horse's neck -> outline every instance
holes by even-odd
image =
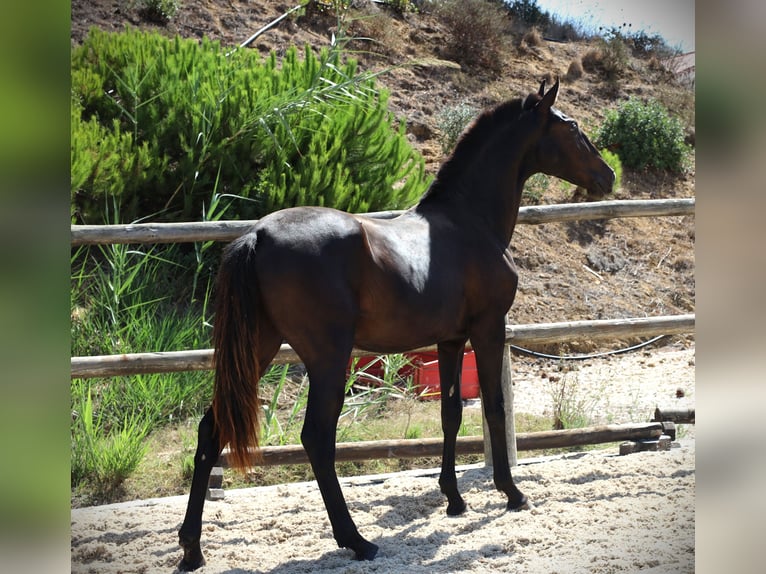
[[[506,245],[510,243],[518,215],[523,186],[529,174],[522,172],[523,150],[497,146],[478,154],[476,160],[451,181],[438,183],[444,187],[434,198],[443,209],[451,210],[458,216],[468,216],[489,232],[500,242]]]

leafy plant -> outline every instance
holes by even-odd
[[[621,187],[622,177],[623,170],[619,155],[608,150],[608,149],[601,150],[601,155],[604,160],[615,173],[614,189],[616,190]]]
[[[73,418],[71,472],[73,487],[86,480],[92,482],[97,492],[107,494],[117,488],[136,468],[145,454],[146,448],[143,441],[148,431],[148,422],[131,412],[124,414],[117,425],[107,425],[101,411],[96,415],[90,387],[82,384],[82,390],[73,394],[77,399],[73,406]]]
[[[415,1],[411,0],[384,0],[384,3],[391,7],[395,11],[400,14],[404,14],[408,12],[417,12],[417,5]]]
[[[561,375],[549,377],[549,391],[552,399],[554,420],[553,425],[554,430],[581,428],[587,426],[591,423],[595,409],[599,400],[598,395],[588,396],[581,396],[578,390],[578,379],[576,371],[562,371]]]
[[[641,30],[631,35],[629,39],[635,56],[648,59],[654,57],[654,58],[665,59],[677,54],[680,51],[670,47],[662,36],[658,34],[648,34],[645,30]]]
[[[404,354],[380,355],[374,361],[367,364],[361,369],[356,369],[357,361],[353,362],[348,380],[346,384],[346,392],[347,396],[341,416],[341,420],[360,420],[370,414],[374,414],[382,410],[391,398],[404,398],[412,389],[411,377],[403,376],[410,364],[409,358]],[[383,368],[380,376],[376,375],[371,372],[372,367],[376,364]],[[364,374],[363,382],[359,380],[362,373]]]
[[[550,176],[542,173],[537,173],[530,177],[525,184],[522,193],[522,201],[523,205],[537,205],[541,203],[543,195],[550,186]]]
[[[666,109],[654,99],[646,103],[636,98],[632,98],[619,106],[617,110],[608,110],[604,122],[596,134],[595,141],[597,146],[608,149],[619,155],[621,161],[624,166],[633,169],[650,168],[678,173],[684,170],[689,151],[684,139],[684,131],[680,121],[676,118],[670,116]]]
[[[596,37],[597,46],[584,54],[582,58],[582,67],[590,73],[600,73],[611,86],[615,88],[619,79],[623,76],[628,67],[630,62],[628,44],[628,40],[623,31],[623,27],[612,27],[601,36]]]
[[[288,377],[289,365],[275,366],[269,369],[261,382],[263,386],[273,386],[272,397],[268,404],[264,406],[264,416],[262,426],[262,439],[264,443],[281,445],[295,440],[295,436],[288,436],[288,432],[296,421],[296,415],[299,410],[305,407],[308,395],[308,385],[304,385],[298,398],[294,402],[289,416],[285,424],[281,424],[278,415],[280,399],[284,400],[283,393]]]
[[[164,24],[176,16],[181,4],[181,0],[135,0],[140,15],[148,20]]]
[[[477,114],[479,110],[471,105],[465,103],[461,103],[453,106],[448,106],[439,112],[437,116],[438,126],[441,132],[440,140],[442,147],[442,151],[447,154],[452,152],[459,137],[467,126]]]
[[[342,41],[316,55],[308,46],[301,55],[292,47],[280,62],[274,53],[264,61],[254,50],[224,51],[219,44],[205,39],[200,42],[130,30],[115,35],[92,29],[83,44],[72,51],[72,215],[81,222],[102,221],[106,198],[115,197],[125,221],[160,216],[167,220],[188,220],[199,212],[214,188],[219,195],[246,198],[235,205],[238,217],[253,218],[279,208],[303,204],[326,205],[353,212],[406,207],[420,196],[429,182],[421,156],[407,143],[404,122],[397,123],[387,108],[387,93],[376,88],[373,75],[358,73],[355,61],[343,62]]]
[[[508,9],[511,15],[527,25],[528,26],[535,26],[544,27],[550,23],[551,17],[549,13],[541,9],[536,0],[514,0],[508,3]]]
[[[607,80],[613,81],[624,75],[629,63],[629,54],[626,39],[621,28],[614,27],[607,31],[605,35],[599,38],[599,43],[601,55],[600,63],[603,73]]]
[[[180,258],[177,246],[141,251],[122,244],[78,249],[72,255],[71,302],[71,347],[73,356],[202,348],[208,345],[209,324],[205,319],[209,290],[202,303],[189,304],[184,310],[177,308],[168,286],[183,276],[187,268],[170,259]],[[208,374],[199,371],[175,374],[153,374],[73,382],[71,388],[73,417],[71,426],[72,448],[72,485],[88,484],[99,497],[118,487],[135,468],[141,458],[143,439],[157,426],[198,414],[210,401],[212,390]]]

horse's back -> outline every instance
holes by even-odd
[[[270,249],[279,252],[281,256],[299,256],[304,257],[333,255],[333,250],[346,248],[360,239],[361,233],[360,226],[354,215],[330,208],[318,207],[295,207],[274,212],[264,217],[258,221],[251,232],[257,234],[259,249]]]

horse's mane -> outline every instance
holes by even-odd
[[[523,111],[530,109],[540,100],[539,94],[533,93],[524,98],[518,98],[500,104],[481,113],[463,132],[460,136],[453,152],[441,166],[434,181],[421,199],[435,195],[445,189],[447,183],[453,180],[471,161],[474,155],[480,152],[483,144],[497,131],[516,121]]]

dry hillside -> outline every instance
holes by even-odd
[[[390,91],[392,112],[407,121],[409,136],[434,173],[444,158],[440,142],[438,112],[462,102],[481,108],[535,90],[543,77],[562,76],[558,107],[591,131],[601,123],[604,111],[630,95],[659,98],[669,108],[682,114],[689,125],[693,125],[694,92],[676,84],[670,75],[645,60],[634,58],[618,82],[609,83],[596,71],[572,80],[567,74],[570,64],[593,48],[593,43],[524,40],[524,30],[509,21],[498,72],[467,68],[449,59],[447,27],[433,13],[396,14],[374,2],[356,0],[350,13],[349,34],[369,38],[351,43],[363,70],[396,67],[381,76],[379,82]],[[520,289],[510,316],[515,323],[650,316],[693,312],[695,295],[694,268],[694,217],[648,219],[630,219],[518,227],[512,245],[520,272]],[[164,26],[146,21],[129,0],[72,0],[72,43],[81,42],[90,26],[117,31],[128,25],[156,29],[168,34],[219,39],[225,45],[236,45],[295,5],[279,1],[215,0],[183,1],[176,17]],[[318,13],[287,19],[258,38],[246,49],[283,52],[291,44],[327,45],[337,28],[336,16]],[[694,197],[694,172],[679,176],[625,172],[621,188],[614,191],[615,199]],[[571,201],[573,188],[551,179],[539,202],[555,203]],[[585,341],[568,345],[564,351],[576,352],[594,349],[594,345]],[[672,343],[683,346],[690,344],[692,337],[673,338]]]

